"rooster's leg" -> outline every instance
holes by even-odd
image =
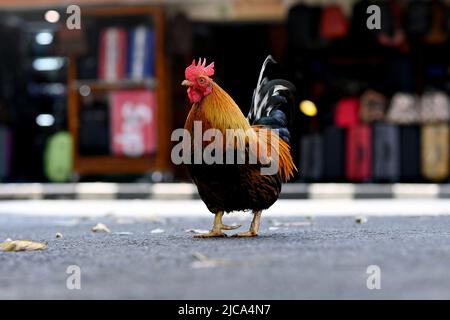
[[[200,238],[221,237],[226,237],[226,234],[221,231],[224,230],[231,230],[236,229],[240,227],[240,225],[232,226],[224,225],[222,222],[222,218],[224,213],[225,212],[221,211],[215,214],[214,222],[212,230],[208,233],[205,234],[195,235],[194,238]]]
[[[248,231],[232,235],[234,236],[232,237],[254,237],[258,235],[258,233],[260,225],[260,220],[262,211],[254,211],[254,216],[249,230]]]

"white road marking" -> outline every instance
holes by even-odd
[[[200,200],[106,200],[26,200],[4,201],[0,202],[0,215],[44,216],[48,217],[89,216],[94,217],[112,214],[117,216],[140,217],[152,216],[165,217],[207,217],[211,214]],[[264,211],[264,216],[283,217],[321,216],[427,216],[450,215],[450,199],[376,199],[372,200],[336,199],[309,199],[307,200],[279,200],[268,210]],[[238,216],[242,213],[232,213],[232,216]]]

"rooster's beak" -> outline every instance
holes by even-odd
[[[181,84],[183,86],[192,86],[193,84],[191,81],[187,80],[183,80]]]

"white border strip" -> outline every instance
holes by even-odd
[[[161,217],[210,217],[211,214],[201,200],[180,200],[176,201],[158,200],[28,200],[26,201],[6,201],[0,202],[0,215],[44,216],[53,217],[99,217],[108,215],[138,217],[156,216]],[[359,215],[374,216],[429,216],[450,215],[450,199],[430,199],[420,200],[416,199],[348,200],[344,199],[334,200],[279,200],[269,209],[264,212],[264,216],[282,217],[321,216],[355,216]],[[242,213],[233,213],[232,215],[242,215]]]
[[[331,183],[325,184],[313,184],[315,183],[309,185],[309,198],[314,199],[326,199],[331,198],[346,199],[350,199],[354,197],[355,191],[355,185],[351,184],[335,184]]]
[[[393,198],[410,198],[414,199],[419,198],[424,198],[431,199],[438,198],[440,193],[440,186],[436,184],[393,184],[392,187]]]
[[[62,198],[77,199],[116,199],[127,198],[165,200],[182,200],[198,198],[196,187],[190,183],[103,183],[77,183],[55,184],[44,183],[6,184],[0,184],[0,200],[31,199],[29,200]],[[387,199],[391,198],[402,199],[423,199],[450,198],[450,184],[406,184],[402,183],[388,184],[377,184],[373,183],[367,184],[337,183],[292,183],[283,185],[281,198],[290,199],[367,199],[376,198]]]

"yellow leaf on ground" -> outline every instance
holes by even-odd
[[[103,223],[99,223],[91,229],[93,233],[94,232],[100,232],[109,233],[111,232],[109,228],[104,224]]]
[[[0,243],[0,250],[5,251],[29,251],[42,250],[47,248],[47,244],[46,243],[42,243],[30,241],[22,240],[15,240],[13,241],[7,241]]]

